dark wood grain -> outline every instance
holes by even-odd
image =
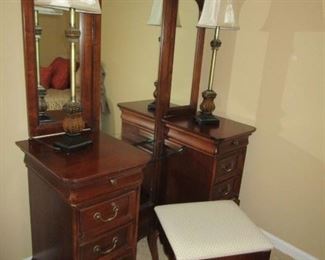
[[[75,250],[74,246],[75,242],[72,226],[73,225],[72,221],[75,210],[58,197],[56,191],[43,180],[37,176],[36,172],[30,169],[28,173],[29,190],[30,212],[31,221],[32,239],[33,259],[45,259],[49,260],[62,259],[72,259]]]
[[[56,140],[60,139],[61,136],[56,136],[17,142],[17,144],[28,156],[37,158],[38,164],[43,166],[45,170],[49,172],[59,181],[65,183],[65,185],[80,186],[84,183],[95,180],[103,176],[109,177],[124,170],[134,168],[140,165],[144,165],[149,160],[150,156],[144,152],[140,151],[134,147],[118,140],[108,135],[101,133],[93,133],[89,134],[93,144],[82,150],[69,154],[64,153],[60,151],[55,151],[41,143],[40,141],[52,146]]]
[[[83,115],[87,126],[95,130],[99,130],[99,120],[100,92],[99,88],[100,68],[100,15],[80,14],[80,21],[81,38],[80,43],[80,60],[81,80],[81,98],[83,109]],[[21,0],[22,8],[24,47],[25,72],[26,84],[26,90],[29,133],[29,137],[54,133],[63,132],[61,116],[57,117],[58,121],[46,123],[40,123],[38,119],[38,97],[36,73],[36,53],[35,46],[34,23],[34,0]]]
[[[150,155],[126,143],[102,133],[86,133],[93,141],[92,145],[83,150],[68,154],[53,149],[52,144],[62,136],[55,136],[17,142],[17,144],[25,154],[25,162],[28,169],[29,181],[30,209],[32,233],[33,253],[34,259],[46,260],[57,259],[98,259],[99,255],[93,250],[96,245],[100,245],[103,250],[112,247],[112,238],[118,236],[118,243],[112,252],[103,255],[103,259],[135,259],[140,196],[140,185],[143,177],[141,171],[146,165],[150,159]],[[100,219],[95,218],[96,213],[102,214]],[[118,209],[114,210],[114,204]]]
[[[37,129],[39,124],[38,121],[38,94],[37,89],[36,66],[36,59],[35,61],[36,53],[35,41],[34,18],[34,0],[27,0],[25,1],[21,1],[22,7],[23,30],[24,44],[24,53],[25,69],[25,73],[27,100],[28,121],[29,125],[29,135],[31,136],[36,135]]]
[[[130,225],[120,227],[116,229],[106,233],[95,240],[81,246],[80,251],[81,251],[80,256],[80,260],[89,260],[104,259],[102,260],[109,259],[121,259],[125,255],[130,253],[130,250],[134,255],[133,248],[134,240],[133,236],[134,232],[134,224],[128,224]],[[113,248],[114,243],[112,243],[114,237],[116,237],[118,240],[114,249],[110,252],[106,254],[95,254],[93,250],[96,245],[102,247],[100,248],[104,251],[108,249]],[[133,259],[135,258],[130,258]]]
[[[116,227],[126,222],[131,221],[136,214],[137,196],[136,192],[133,190],[127,193],[124,193],[120,196],[115,196],[94,205],[88,207],[84,207],[80,212],[80,230],[82,235],[85,236],[92,233],[99,233],[103,230]],[[97,214],[100,214],[100,219],[96,219],[94,216]],[[104,221],[108,219],[112,219],[109,221]]]
[[[173,153],[168,156],[163,152],[159,160],[145,170],[143,192],[150,190],[150,185],[155,185],[153,181],[157,173],[156,169],[158,161],[162,176],[159,180],[159,200],[154,196],[149,200],[150,206],[146,207],[148,200],[144,200],[140,208],[139,230],[140,238],[145,235],[151,237],[149,245],[152,251],[152,256],[156,257],[154,233],[150,227],[157,227],[153,207],[157,204],[163,204],[224,199],[232,199],[238,204],[241,180],[244,166],[248,137],[256,130],[254,127],[221,117],[221,123],[219,128],[215,126],[196,126],[192,115],[179,117],[169,117],[161,119],[161,126],[164,132],[163,151],[168,147],[174,152],[183,146],[183,151]],[[138,101],[120,104],[122,115],[122,136],[128,143],[135,144],[154,137],[155,114],[146,111],[148,101]]]
[[[118,106],[123,112],[125,110],[139,114],[141,114],[147,118],[152,118],[154,122],[156,117],[155,115],[155,111],[151,111],[145,110],[143,106],[146,104],[149,104],[153,102],[153,100],[143,100],[139,101],[127,102],[119,103]],[[167,116],[166,114],[166,117],[179,115],[184,115],[184,114],[183,110],[188,111],[188,106],[180,106],[176,104],[170,103],[169,106],[169,111]],[[187,113],[185,112],[185,114],[189,114]]]
[[[167,127],[173,128],[177,128],[196,135],[215,140],[223,140],[243,135],[248,135],[256,131],[256,128],[251,126],[234,121],[226,118],[218,117],[220,120],[220,126],[208,125],[197,125],[192,116],[185,116],[187,117],[170,118],[163,120],[166,123]]]
[[[146,117],[147,118],[152,118],[154,122],[155,116],[155,111],[148,111],[147,107],[151,102],[152,104],[153,100],[142,100],[140,101],[139,101],[119,103],[118,106],[122,111],[125,110],[126,110],[140,114]]]

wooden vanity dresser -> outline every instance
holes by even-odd
[[[41,121],[39,105],[39,87],[37,79],[37,69],[36,26],[37,14],[34,0],[23,0],[22,5],[27,106],[29,133],[29,140],[16,142],[25,154],[25,163],[28,169],[29,193],[33,259],[46,260],[136,259],[136,253],[138,217],[139,213],[140,188],[143,178],[142,170],[151,158],[148,154],[126,143],[99,132],[100,112],[100,54],[101,16],[94,14],[80,14],[78,19],[81,36],[78,45],[81,96],[80,99],[82,116],[86,127],[82,134],[91,144],[78,150],[71,149],[69,153],[56,149],[53,144],[62,139],[63,126],[62,121],[64,117],[62,109],[55,111],[46,111],[47,115],[51,116],[51,121]],[[74,135],[79,139],[80,135]]]
[[[162,120],[165,128],[165,148],[180,152],[173,153],[165,158],[163,168],[164,175],[162,181],[164,184],[161,188],[160,203],[174,203],[198,201],[221,199],[232,199],[239,202],[239,193],[247,146],[248,144],[248,138],[255,130],[255,128],[247,125],[224,118],[220,118],[220,126],[207,125],[201,126],[196,124],[192,115],[189,116],[173,117],[166,118]],[[147,111],[146,106],[152,101],[139,101],[119,104],[122,114],[122,139],[132,144],[145,144],[150,142],[153,138],[154,120],[154,113]],[[144,183],[152,183],[149,178],[156,174],[148,172],[149,168],[147,168]],[[148,186],[144,185],[143,188],[146,193],[149,189]]]
[[[61,116],[50,122],[41,122],[38,105],[39,102],[36,67],[34,0],[23,0],[22,4],[27,104],[29,131],[29,140],[16,142],[25,154],[25,161],[28,171],[30,208],[33,250],[33,259],[58,260],[85,259],[136,259],[136,240],[147,236],[153,260],[158,259],[156,241],[158,234],[158,223],[153,210],[156,205],[171,203],[224,199],[232,199],[239,203],[239,193],[249,136],[255,131],[253,127],[221,117],[219,125],[197,125],[194,121],[198,106],[205,33],[205,28],[197,28],[193,68],[191,92],[188,105],[175,106],[170,103],[171,95],[173,64],[178,7],[178,0],[164,0],[161,25],[160,52],[155,98],[155,111],[148,111],[148,106],[153,100],[121,103],[122,129],[122,142],[100,132],[100,75],[101,19],[100,15],[80,14],[79,20],[81,32],[79,48],[82,115],[88,129],[83,134],[88,135],[93,143],[86,148],[69,154],[54,149],[53,144],[61,135],[44,136],[63,132]],[[195,0],[200,15],[205,0]],[[62,114],[62,111],[52,111],[48,114]]]
[[[16,142],[25,154],[25,161],[28,171],[31,224],[32,231],[33,259],[60,259],[64,260],[79,259],[89,260],[94,259],[135,259],[137,239],[137,233],[140,187],[142,180],[142,169],[149,160],[149,155],[138,149],[104,134],[97,133],[90,136],[94,143],[85,149],[69,154],[54,150],[50,147],[59,136]]]

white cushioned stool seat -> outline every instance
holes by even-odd
[[[244,254],[256,252],[270,251],[273,246],[264,236],[259,229],[233,201],[227,200],[215,201],[175,204],[159,206],[155,207],[155,211],[158,217],[162,227],[174,252],[176,259],[183,260],[192,260],[213,258]]]

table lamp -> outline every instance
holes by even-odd
[[[208,86],[207,90],[203,91],[202,94],[203,101],[200,105],[200,110],[199,114],[195,118],[196,122],[200,125],[210,124],[215,125],[219,125],[219,119],[212,114],[215,108],[214,100],[217,94],[212,88],[212,86],[214,79],[214,75],[216,59],[216,55],[221,43],[219,36],[221,30],[237,30],[239,29],[237,16],[236,9],[233,3],[236,0],[205,0],[203,8],[202,13],[197,26],[210,29],[214,29],[214,37],[210,44],[212,51],[212,55],[211,60],[209,77]]]

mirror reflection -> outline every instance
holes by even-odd
[[[120,136],[121,126],[120,112],[117,106],[118,103],[153,99],[153,93],[155,88],[154,84],[158,76],[158,69],[160,49],[160,43],[158,40],[161,34],[161,26],[155,26],[147,22],[151,16],[152,8],[155,1],[141,0],[106,0],[102,2],[102,41],[101,60],[106,73],[105,88],[110,110],[109,113],[102,117],[102,130],[116,136]],[[190,99],[196,41],[196,26],[199,14],[198,6],[195,0],[180,0],[179,17],[178,21],[182,27],[177,27],[173,77],[172,88],[171,102],[178,105],[189,104]]]
[[[172,79],[171,98],[171,103],[179,105],[188,105],[190,101],[192,82],[193,69],[195,56],[197,25],[199,14],[199,9],[197,4],[195,0],[179,0],[178,14],[180,22],[180,26],[178,25],[176,29],[176,36],[174,56],[173,73]]]
[[[61,111],[63,106],[70,98],[70,72],[69,43],[65,36],[65,31],[69,24],[69,12],[45,8],[35,7],[38,12],[38,21],[42,31],[39,40],[39,59],[40,85],[45,88],[45,101],[47,106],[46,113],[51,117],[52,121],[55,120],[52,115],[51,111]],[[77,63],[76,88],[77,100],[80,100],[80,79],[78,47],[77,50]],[[79,15],[77,12],[77,24],[79,24]],[[42,95],[39,89],[39,95]]]
[[[110,111],[102,117],[102,129],[107,132],[115,136],[119,136],[121,129],[121,125],[120,112],[117,104],[123,102],[129,101],[148,100],[153,99],[153,93],[155,88],[154,83],[157,80],[158,72],[160,45],[158,39],[161,33],[161,26],[156,26],[148,25],[148,20],[150,16],[153,1],[143,0],[106,0],[102,2],[102,40],[101,59],[103,67],[106,73],[105,83],[106,93]]]

